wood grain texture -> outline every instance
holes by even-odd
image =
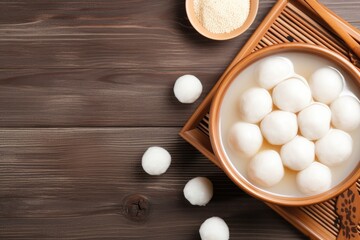
[[[250,197],[241,191],[218,169],[194,149],[177,136],[180,128],[195,109],[199,101],[192,105],[180,105],[172,94],[172,87],[177,77],[188,73],[197,75],[204,84],[204,97],[227,66],[273,5],[276,0],[261,0],[258,16],[250,29],[240,37],[224,42],[211,41],[199,35],[190,25],[186,17],[184,1],[174,0],[55,0],[0,0],[0,239],[173,239],[177,240],[198,239],[198,226],[208,217],[217,215],[226,219],[231,231],[231,239],[304,239],[304,236],[261,202]],[[159,145],[166,147],[172,155],[173,163],[168,172],[160,177],[150,177],[143,172],[140,165],[141,155],[148,146]],[[194,176],[207,176],[214,182],[215,198],[205,207],[191,207],[183,197],[182,190],[185,183]],[[143,221],[131,221],[124,208],[126,198],[133,194],[143,194],[150,202],[149,213]],[[358,14],[360,6],[356,1],[337,1],[325,0],[325,4],[356,27],[360,26]]]
[[[168,126],[181,126],[189,117],[195,109],[198,104],[180,104],[174,96],[173,86],[176,79],[186,72],[194,74],[203,80],[203,96],[208,92],[218,79],[219,75],[223,69],[219,68],[204,69],[200,68],[189,71],[174,70],[128,69],[72,69],[12,69],[0,70],[0,126],[5,127],[44,126]]]
[[[49,1],[21,2],[6,3],[1,5],[0,35],[2,32],[2,38],[0,42],[0,65],[7,68],[27,68],[31,67],[54,68],[64,67],[75,68],[144,68],[210,67],[224,66],[232,59],[236,51],[251,34],[263,16],[272,7],[272,2],[264,2],[255,24],[240,39],[224,42],[217,42],[204,38],[192,28],[186,17],[184,2],[164,0],[155,2],[142,0],[142,1],[124,0],[120,1],[58,1],[49,3]],[[21,19],[11,18],[14,13]]]
[[[140,0],[102,1],[45,1],[0,1],[0,66],[4,68],[79,68],[165,68],[170,67],[174,68],[213,67],[226,66],[273,5],[275,1],[261,1],[259,12],[253,26],[239,38],[223,42],[218,42],[206,39],[196,32],[190,25],[185,14],[184,1],[171,1],[167,0],[151,1]],[[355,13],[360,11],[360,5],[344,1],[339,4],[329,2],[327,6],[336,8],[336,12],[351,22],[359,21]]]
[[[0,1],[0,88],[0,127],[65,126],[182,126],[197,105],[179,105],[173,95],[171,89],[177,77],[187,73],[196,74],[204,84],[204,96],[217,80],[240,47],[244,43],[272,6],[275,1],[262,1],[255,24],[240,37],[229,41],[219,42],[209,40],[201,36],[191,28],[185,14],[183,1],[100,1],[45,1]],[[351,2],[336,3],[328,1],[327,5],[350,21],[355,21],[356,17],[353,13],[360,11],[360,6]],[[360,22],[354,22],[355,26],[360,26]]]
[[[261,202],[246,195],[226,178],[223,173],[189,145],[177,136],[179,128],[98,128],[65,129],[1,129],[0,137],[3,141],[0,147],[0,239],[157,239],[198,239],[198,226],[208,217],[221,215],[229,224],[232,239],[301,239],[301,234],[291,227]],[[168,149],[172,156],[172,165],[166,174],[160,177],[151,177],[144,173],[140,164],[141,155],[149,145],[160,145]],[[194,176],[207,176],[213,181],[215,194],[213,200],[205,207],[193,207],[183,197],[182,190],[186,182]],[[144,223],[132,222],[122,215],[122,202],[125,197],[135,193],[143,194],[148,197],[151,205],[150,215]]]

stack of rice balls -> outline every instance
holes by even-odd
[[[360,107],[359,100],[353,95],[344,91],[345,82],[343,77],[339,71],[331,67],[324,67],[314,71],[308,81],[303,77],[295,73],[293,63],[287,58],[275,56],[264,59],[258,66],[258,87],[250,88],[241,95],[238,101],[238,105],[241,121],[234,124],[230,130],[229,141],[232,148],[240,157],[252,158],[247,166],[247,175],[252,182],[263,187],[270,187],[279,183],[284,176],[286,168],[292,171],[296,171],[296,182],[300,191],[307,195],[314,195],[326,191],[331,187],[332,181],[331,167],[337,166],[349,159],[353,150],[353,140],[349,133],[360,126]],[[270,147],[263,147],[266,140]]]

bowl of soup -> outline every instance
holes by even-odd
[[[339,54],[319,46],[295,43],[272,46],[262,49],[250,55],[237,64],[228,72],[214,97],[210,111],[210,138],[213,149],[222,169],[234,183],[251,195],[264,201],[282,205],[297,206],[313,204],[325,201],[339,194],[355,183],[360,176],[360,71]]]

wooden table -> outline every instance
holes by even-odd
[[[172,89],[175,79],[184,74],[194,74],[200,78],[204,86],[203,97],[215,83],[228,64],[274,4],[274,0],[261,0],[259,12],[255,22],[247,32],[234,40],[217,42],[206,39],[193,30],[185,16],[184,1],[174,0],[31,0],[0,0],[0,239],[199,239],[198,228],[207,217],[216,216],[224,218],[230,227],[231,239],[305,239],[303,235],[261,202],[248,196],[239,189],[218,169],[177,135],[180,129],[201,100],[191,105],[181,105],[173,95]],[[182,191],[184,184],[194,176],[207,176],[213,181],[215,192],[213,200],[205,207],[193,207],[184,199]],[[153,145],[159,145],[168,149],[172,156],[172,165],[167,173],[159,177],[151,177],[144,173],[141,167],[141,157],[146,148]],[[360,28],[360,4],[356,1],[335,1],[325,0],[325,4],[354,25]]]

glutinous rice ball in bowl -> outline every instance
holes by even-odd
[[[297,135],[298,129],[297,119],[295,114],[290,112],[277,110],[268,114],[262,121],[260,125],[261,127],[261,131],[265,139],[270,143],[274,145],[282,145],[288,142],[292,139]]]
[[[312,99],[311,91],[305,79],[302,79],[302,77],[292,77],[285,80],[277,85],[273,90],[272,96],[274,103],[278,108],[282,110],[296,113],[300,111],[310,104]]]
[[[331,129],[324,137],[320,139],[315,143],[316,155],[319,161],[324,164],[328,166],[336,166],[340,164],[349,159],[353,151],[353,141],[351,136],[347,133],[341,130],[337,129]]]
[[[306,108],[301,111],[298,115],[298,123],[301,134],[305,137],[310,140],[315,140],[319,139],[327,134],[330,129],[331,117],[331,112],[328,106],[319,102],[315,102]]]
[[[344,79],[340,72],[334,68],[330,67],[324,67],[317,70],[311,75],[310,80],[310,85],[311,89],[314,99],[325,104],[329,104],[333,101],[339,96],[343,89],[344,85]]]
[[[301,136],[296,136],[295,138],[281,147],[280,153],[282,161],[286,167],[293,170],[298,171],[302,170],[308,167],[315,159],[315,144],[311,141]]]
[[[261,49],[248,56],[228,71],[212,100],[210,112],[210,140],[217,158],[224,172],[240,187],[252,195],[256,196],[265,201],[282,205],[300,206],[318,203],[329,199],[342,192],[357,180],[360,174],[359,167],[360,149],[356,148],[360,141],[360,129],[347,133],[354,139],[351,145],[351,139],[346,137],[346,132],[340,135],[336,144],[333,137],[327,137],[331,132],[342,131],[336,128],[335,124],[331,124],[331,113],[329,105],[345,95],[354,96],[356,100],[360,94],[360,74],[353,66],[341,57],[325,49],[310,45],[296,44],[291,44]],[[288,80],[299,76],[309,82],[295,81],[309,91],[310,76],[318,70],[330,66],[336,68],[340,81],[340,92],[336,92],[335,99],[326,104],[310,97],[306,100],[305,108],[299,111],[290,109],[290,111],[279,110],[278,106],[273,106],[274,110],[264,117],[258,125],[263,136],[263,142],[257,153],[251,157],[240,156],[233,148],[228,140],[231,127],[238,121],[245,121],[239,111],[239,97],[248,90],[255,87],[263,87],[258,80],[261,63],[275,57],[282,57],[289,60],[293,65],[296,72],[282,79],[277,79],[274,85],[269,87],[269,93],[273,94],[276,88]],[[277,162],[278,169],[283,169],[283,178],[278,172],[264,166],[265,170],[261,170],[260,164],[255,164],[251,162],[263,151],[273,151],[280,154],[279,161],[270,161],[266,162]],[[303,176],[297,183],[296,178],[297,174],[304,171],[303,175],[308,176],[310,170],[324,175],[326,181],[322,184],[311,189],[307,186]],[[266,175],[276,173],[273,184],[271,178]],[[308,127],[311,133],[315,132],[314,136],[307,134]],[[328,151],[332,153],[330,158],[325,157]],[[330,172],[330,176],[326,174],[327,168]],[[349,154],[353,145],[353,154]],[[316,118],[317,122],[308,121]],[[319,164],[325,167],[315,167]],[[342,75],[346,81],[342,82]],[[299,119],[297,115],[303,115]],[[270,156],[264,159],[270,160]],[[249,169],[254,170],[250,173]]]
[[[230,130],[229,138],[229,142],[233,149],[241,155],[248,157],[255,155],[259,150],[263,142],[263,138],[260,130],[258,126],[254,124],[242,122],[236,122]]]
[[[270,187],[280,182],[284,175],[284,170],[282,162],[280,156],[276,151],[272,150],[265,150],[260,152],[252,158],[248,166],[247,172],[250,179],[254,182],[262,186]]]
[[[257,123],[261,121],[264,117],[272,111],[272,105],[273,107],[272,99],[270,93],[266,89],[262,88],[254,87],[244,92],[240,97],[239,101],[239,105],[240,114],[243,120],[250,123]]]
[[[332,103],[330,107],[331,109],[332,114],[332,118],[331,120],[333,125],[337,128],[346,131],[350,132],[353,131],[359,127],[360,123],[360,104],[359,100],[352,96],[341,96],[333,102]]]
[[[266,89],[271,89],[281,82],[287,78],[288,78],[294,74],[294,68],[293,64],[289,59],[282,57],[270,57],[266,59],[261,61],[259,66],[258,75],[258,82],[260,86]]]
[[[326,191],[330,189],[332,176],[330,169],[326,166],[318,162],[313,162],[311,165],[298,173],[297,176],[296,180],[299,187],[302,192],[307,195],[313,195],[321,193]]]

